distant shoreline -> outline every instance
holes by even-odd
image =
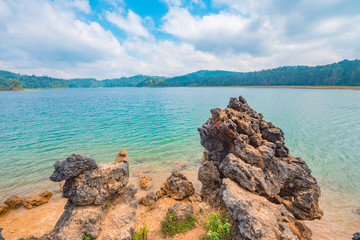
[[[295,89],[317,89],[338,90],[355,90],[359,91],[360,90],[360,86],[289,86],[283,85],[285,86],[183,86],[155,87],[89,87],[92,88],[276,88]],[[78,89],[76,88],[24,88],[17,88],[15,89],[0,89],[0,91],[18,91],[37,90],[58,89]],[[77,88],[80,89],[84,89],[82,86],[81,88]]]

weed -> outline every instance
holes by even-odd
[[[85,235],[83,239],[84,240],[91,240],[91,238],[90,237]]]
[[[165,235],[168,236],[172,236],[178,233],[186,232],[187,231],[196,227],[196,223],[195,225],[196,220],[192,215],[188,217],[185,221],[181,222],[176,221],[175,219],[175,215],[173,214],[169,214],[161,223],[162,229]]]
[[[111,203],[109,202],[107,202],[107,207],[110,207],[111,205]]]
[[[202,209],[200,206],[199,211],[199,213],[202,213],[200,214],[204,213],[203,207]]]
[[[145,226],[139,230],[133,237],[132,240],[146,240],[148,239],[147,236],[148,233],[147,226]]]
[[[230,231],[231,225],[230,223],[231,219],[229,215],[224,211],[219,211],[221,212],[212,212],[207,216],[205,229],[208,231],[204,234],[200,236],[200,240],[231,240],[231,236]]]

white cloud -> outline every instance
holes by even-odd
[[[127,14],[127,16],[124,16],[117,14],[113,12],[108,12],[107,15],[107,20],[114,24],[119,28],[123,30],[128,34],[132,35],[137,36],[148,38],[150,37],[150,35],[146,28],[143,26],[142,22],[142,18],[135,13],[131,10],[129,10]]]

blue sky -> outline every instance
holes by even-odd
[[[45,75],[64,78],[83,77],[95,77],[99,79],[145,74],[150,75],[173,76],[204,69],[212,70],[216,69],[236,71],[253,71],[291,65],[319,65],[340,61],[344,59],[358,59],[360,54],[360,0],[258,0],[110,0],[91,1],[85,0],[0,0],[0,69],[25,74]]]

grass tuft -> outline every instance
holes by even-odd
[[[231,227],[231,219],[227,212],[223,211],[219,211],[221,212],[211,212],[208,216],[207,215],[205,228],[208,232],[200,236],[200,240],[231,240],[231,235],[230,231]]]
[[[147,236],[148,233],[147,226],[145,226],[139,230],[133,237],[132,240],[146,240],[148,239]]]
[[[193,216],[189,216],[185,221],[181,222],[177,222],[175,219],[175,215],[174,214],[170,214],[161,222],[162,230],[166,236],[172,236],[178,233],[182,233],[192,229],[196,227],[196,220]]]

